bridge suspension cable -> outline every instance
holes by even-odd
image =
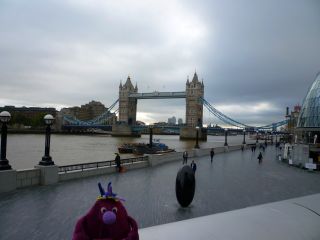
[[[252,127],[237,121],[227,116],[212,106],[208,101],[201,97],[200,98],[204,105],[208,110],[218,118],[225,123],[226,123],[233,126],[241,128],[252,128]]]
[[[227,116],[212,106],[208,101],[201,97],[200,98],[200,99],[203,103],[205,107],[209,110],[209,112],[213,114],[219,119],[225,123],[236,127],[246,129],[264,130],[273,129],[271,130],[276,130],[276,128],[284,125],[288,123],[288,120],[284,120],[274,123],[262,126],[256,127],[247,125],[233,119]]]

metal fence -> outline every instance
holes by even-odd
[[[115,160],[110,160],[106,161],[103,161],[86,163],[76,164],[61,166],[59,166],[59,173],[65,173],[75,171],[82,171],[90,169],[96,169],[106,167],[115,167],[116,165]],[[125,159],[121,159],[121,164],[132,164],[138,162],[145,161],[149,160],[147,156],[143,156],[141,157],[131,158]]]

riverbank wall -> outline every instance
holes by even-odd
[[[174,161],[179,161],[179,159],[182,163],[183,157],[182,158],[183,152],[172,152],[170,153],[162,154],[158,154],[148,155],[148,159],[150,166],[155,166],[166,163]],[[188,153],[188,157],[192,159],[194,159],[198,157],[208,156],[208,160],[210,158],[210,154],[211,148],[207,148],[205,149],[195,149],[187,151]],[[236,145],[232,146],[220,147],[215,147],[214,150],[215,154],[226,153],[224,152],[239,150],[241,149],[242,145]]]
[[[28,187],[53,184],[60,182],[94,176],[109,174],[114,173],[118,171],[115,164],[114,160],[110,161],[78,164],[66,166],[35,166],[35,168],[30,169],[10,170],[0,171],[0,192],[5,192]],[[142,157],[127,159],[122,159],[122,165],[126,172],[135,169],[147,167],[154,167],[163,164],[175,161],[182,161],[182,156],[183,152],[171,152],[171,153],[147,155]],[[196,159],[198,157],[208,156],[208,160],[210,157],[210,152],[211,148],[204,149],[194,149],[187,152],[190,159]],[[233,145],[235,146],[218,147],[214,148],[215,154],[219,154],[231,151],[240,150],[243,145]]]

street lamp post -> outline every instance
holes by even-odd
[[[195,148],[197,149],[201,148],[199,146],[199,126],[196,126],[196,141]]]
[[[9,162],[6,158],[7,137],[7,123],[10,121],[11,117],[10,113],[6,111],[4,111],[0,113],[0,121],[2,122],[1,135],[1,153],[0,166],[0,170],[8,170],[12,169],[10,165],[9,166]]]
[[[224,146],[228,146],[227,140],[228,130],[229,129],[225,129],[225,141]]]
[[[277,146],[277,133],[275,134],[276,138],[275,141]]]
[[[245,138],[246,132],[244,128],[243,133],[243,143],[241,144],[246,144]]]
[[[39,165],[47,166],[52,165],[54,165],[54,163],[52,160],[51,156],[49,155],[50,151],[50,143],[51,125],[53,124],[54,118],[52,115],[48,114],[44,116],[44,121],[47,126],[46,129],[45,146],[45,154],[42,158],[42,159],[39,163]]]
[[[153,132],[153,127],[151,124],[149,127],[149,135],[150,133],[149,138],[149,147],[152,148],[152,144]]]
[[[259,132],[257,129],[256,134],[256,143],[258,143],[259,135],[258,136]]]

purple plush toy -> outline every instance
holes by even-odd
[[[121,202],[123,199],[117,197],[112,191],[111,182],[108,185],[108,192],[105,192],[100,183],[98,184],[101,195],[98,198],[96,202],[89,212],[83,217],[79,219],[76,225],[73,236],[73,240],[89,240],[93,239],[114,240],[120,240],[124,239],[129,240],[139,240],[138,229],[137,224],[134,219],[129,216]]]

